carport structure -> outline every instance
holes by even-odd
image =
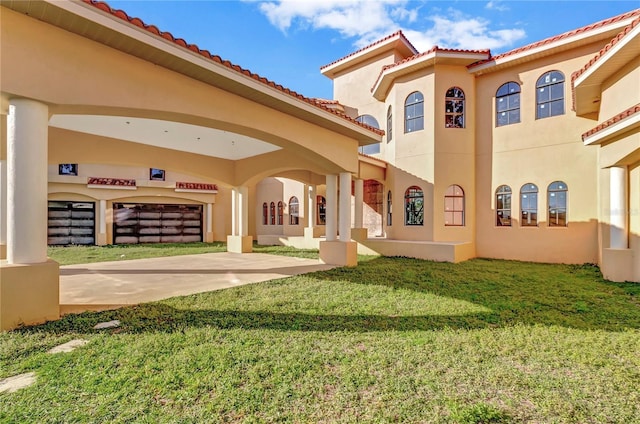
[[[351,240],[351,179],[359,176],[358,146],[380,142],[383,132],[359,123],[326,107],[160,30],[99,1],[1,1],[1,102],[2,144],[0,160],[1,197],[0,216],[0,254],[3,262],[0,283],[0,330],[59,317],[59,265],[47,259],[47,166],[63,157],[68,161],[146,166],[151,157],[158,166],[212,179],[233,192],[228,213],[228,250],[234,252],[251,251],[249,188],[265,177],[294,173],[314,181],[325,179],[327,190],[326,240],[320,246],[321,261],[338,265],[356,265],[356,243]]]

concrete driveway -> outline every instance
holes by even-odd
[[[248,253],[242,254],[225,252],[204,254],[95,263],[64,266],[60,266],[60,294],[61,314],[74,313],[90,310],[101,310],[173,297],[227,288],[333,268],[333,266],[322,264],[317,260],[296,258],[258,253]]]

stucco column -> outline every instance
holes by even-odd
[[[339,240],[343,242],[347,242],[351,240],[351,173],[345,172],[340,174],[340,188],[339,211]]]
[[[227,237],[227,251],[237,253],[247,253],[252,251],[253,237],[248,235],[248,227],[249,223],[248,214],[248,187],[237,187],[232,190],[232,234]]]
[[[207,203],[206,206],[205,210],[206,218],[206,231],[204,241],[207,242],[213,242],[213,204],[211,203]]]
[[[7,259],[9,264],[26,264],[43,263],[47,261],[47,189],[48,179],[47,175],[48,143],[48,105],[27,99],[15,99],[11,101],[8,118],[7,162]]]
[[[362,179],[355,179],[354,196],[355,196],[354,215],[354,228],[363,228],[363,187],[364,183]]]
[[[59,318],[59,267],[55,261],[47,260],[47,191],[48,177],[47,173],[48,143],[48,106],[32,100],[24,99],[13,99],[10,104],[7,121],[6,182],[6,202],[2,199],[6,207],[6,225],[7,261],[0,268],[0,331],[14,328],[22,324],[34,324]]]
[[[1,154],[0,156],[0,259],[6,259],[7,231],[7,162]]]
[[[316,219],[316,207],[315,203],[316,193],[316,186],[312,185],[309,185],[308,188],[307,205],[308,203],[308,223],[307,227],[312,229],[315,225]]]
[[[340,173],[340,203],[338,208],[337,175],[327,175],[326,180],[326,241],[321,241],[319,254],[321,262],[334,265],[345,266],[357,266],[357,243],[351,240],[351,173]],[[340,237],[338,241],[336,232],[339,223]],[[339,208],[339,220],[337,218]]]
[[[326,176],[326,241],[333,241],[337,240],[338,224],[338,218],[337,216],[338,208],[337,204],[338,200],[337,188],[338,180],[337,175],[334,174]]]
[[[106,221],[106,200],[102,199],[103,200],[99,200],[99,209],[98,213],[99,221],[99,228],[97,240],[97,245],[105,245],[107,237],[106,232],[107,228]]]
[[[627,171],[626,167],[610,167],[610,247],[616,249],[628,249],[628,242],[627,187]]]

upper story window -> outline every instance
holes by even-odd
[[[446,92],[445,103],[445,128],[465,128],[465,123],[464,114],[465,98],[463,90],[457,87],[452,87]]]
[[[421,92],[412,92],[407,98],[405,102],[405,133],[413,132],[424,129],[424,98]]]
[[[511,226],[511,206],[512,192],[511,188],[507,185],[501,185],[496,191],[496,226]]]
[[[289,203],[289,224],[292,225],[298,225],[299,223],[299,202],[297,197],[294,196],[290,198]]]
[[[284,205],[282,201],[279,201],[277,206],[278,210],[277,217],[277,225],[283,225]]]
[[[548,188],[548,226],[567,226],[567,201],[568,187],[563,181],[557,181],[550,184]]]
[[[540,119],[564,114],[564,83],[565,79],[563,74],[558,71],[550,71],[541,76],[536,83],[536,119]]]
[[[464,191],[459,185],[450,185],[445,193],[445,205],[444,212],[445,226],[464,226],[464,213],[465,209],[464,200]]]
[[[393,119],[392,118],[392,108],[393,107],[389,106],[387,112],[387,143],[389,143],[392,139],[392,127],[393,129],[392,123]]]
[[[536,185],[530,183],[522,186],[520,194],[521,212],[521,226],[537,226],[537,211],[538,189]]]
[[[422,189],[416,186],[412,186],[407,189],[405,193],[405,225],[423,225],[424,217],[424,197]]]
[[[275,225],[276,221],[276,219],[275,212],[276,214],[275,204],[276,203],[272,202],[270,204],[270,221],[271,225]]]
[[[496,126],[502,126],[521,122],[520,121],[520,85],[515,82],[509,82],[502,85],[496,92]]]
[[[374,128],[379,129],[379,125],[377,121],[373,116],[366,114],[357,117],[356,121],[370,126]],[[375,154],[380,153],[380,143],[377,143],[359,147],[359,152],[365,154]]]
[[[262,220],[262,224],[264,225],[268,225],[268,206],[266,202],[264,202],[263,205],[263,209],[262,213],[263,215]]]

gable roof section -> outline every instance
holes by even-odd
[[[414,55],[418,53],[417,49],[411,44],[401,31],[398,31],[346,56],[320,68],[322,74],[333,79],[335,75],[347,68],[354,66],[382,53],[383,52],[396,50],[406,57]]]
[[[392,64],[383,67],[374,85],[371,89],[372,94],[377,100],[384,101],[393,82],[398,77],[404,75],[435,65],[436,63],[443,64],[466,66],[470,64],[490,57],[490,50],[468,50],[439,48],[437,45],[426,52],[420,53]]]
[[[469,71],[479,75],[501,69],[510,66],[543,57],[600,40],[612,39],[620,30],[629,24],[640,15],[640,8],[632,11],[610,18],[527,45],[489,58],[468,66]]]
[[[573,73],[571,78],[573,95],[573,103],[574,109],[578,115],[582,115],[599,111],[602,83],[614,73],[621,69],[624,65],[640,55],[640,16],[628,25],[596,54],[584,67]]]

